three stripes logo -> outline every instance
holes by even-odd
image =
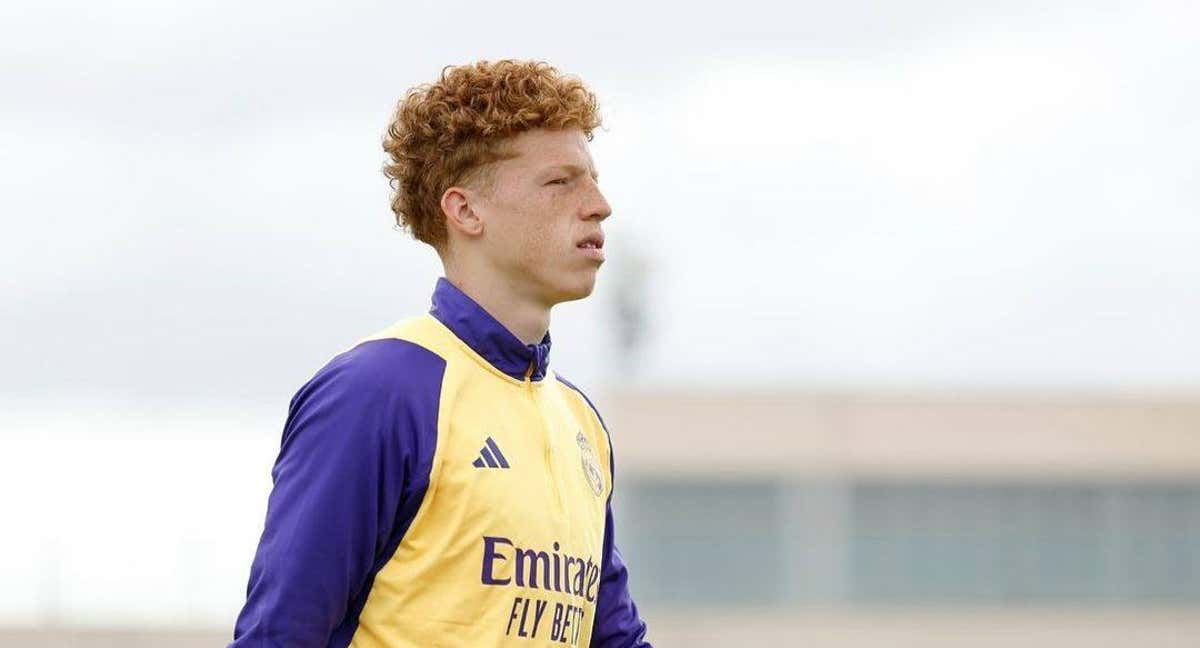
[[[472,464],[475,468],[499,468],[508,469],[510,466],[506,458],[494,440],[490,436],[486,439],[484,447],[480,451],[480,457],[476,458]]]

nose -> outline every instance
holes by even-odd
[[[582,215],[585,220],[592,220],[603,221],[611,215],[612,211],[611,207],[600,190],[595,181],[589,178],[590,191],[587,198],[582,205]]]

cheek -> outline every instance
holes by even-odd
[[[543,263],[563,255],[569,232],[564,232],[567,224],[560,218],[554,217],[562,211],[551,205],[542,210],[531,210],[525,213],[520,225],[521,233],[521,249],[524,260],[533,263]]]
[[[544,263],[556,253],[557,240],[552,223],[536,223],[531,220],[524,229],[521,245],[521,252],[523,260],[532,264]]]
[[[548,224],[542,223],[536,213],[514,210],[506,221],[493,229],[488,246],[494,263],[512,272],[527,273],[545,265],[553,247],[551,232]]]

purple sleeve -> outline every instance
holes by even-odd
[[[298,391],[290,403],[281,448],[272,471],[273,482],[263,531],[251,569],[246,601],[237,619],[231,648],[280,646],[298,648],[348,645],[375,574],[393,553],[425,494],[436,438],[436,418],[444,361],[427,350],[403,340],[381,340],[363,343],[333,359]]]
[[[652,648],[651,644],[644,639],[647,629],[630,594],[627,583],[628,571],[615,541],[614,518],[612,508],[612,494],[615,490],[615,467],[611,436],[600,412],[583,391],[562,376],[557,376],[560,381],[581,395],[595,413],[608,438],[611,488],[607,503],[604,539],[601,560],[601,577],[591,643],[592,648]]]
[[[629,593],[627,582],[628,573],[621,554],[614,541],[614,526],[610,495],[607,512],[602,558],[602,572],[591,644],[595,648],[652,648],[645,638],[646,624],[640,617],[636,606]]]

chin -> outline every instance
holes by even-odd
[[[554,303],[560,303],[584,299],[593,293],[595,284],[595,274],[591,273],[589,276],[567,285],[560,284],[555,286],[551,293],[555,296],[550,300]]]

